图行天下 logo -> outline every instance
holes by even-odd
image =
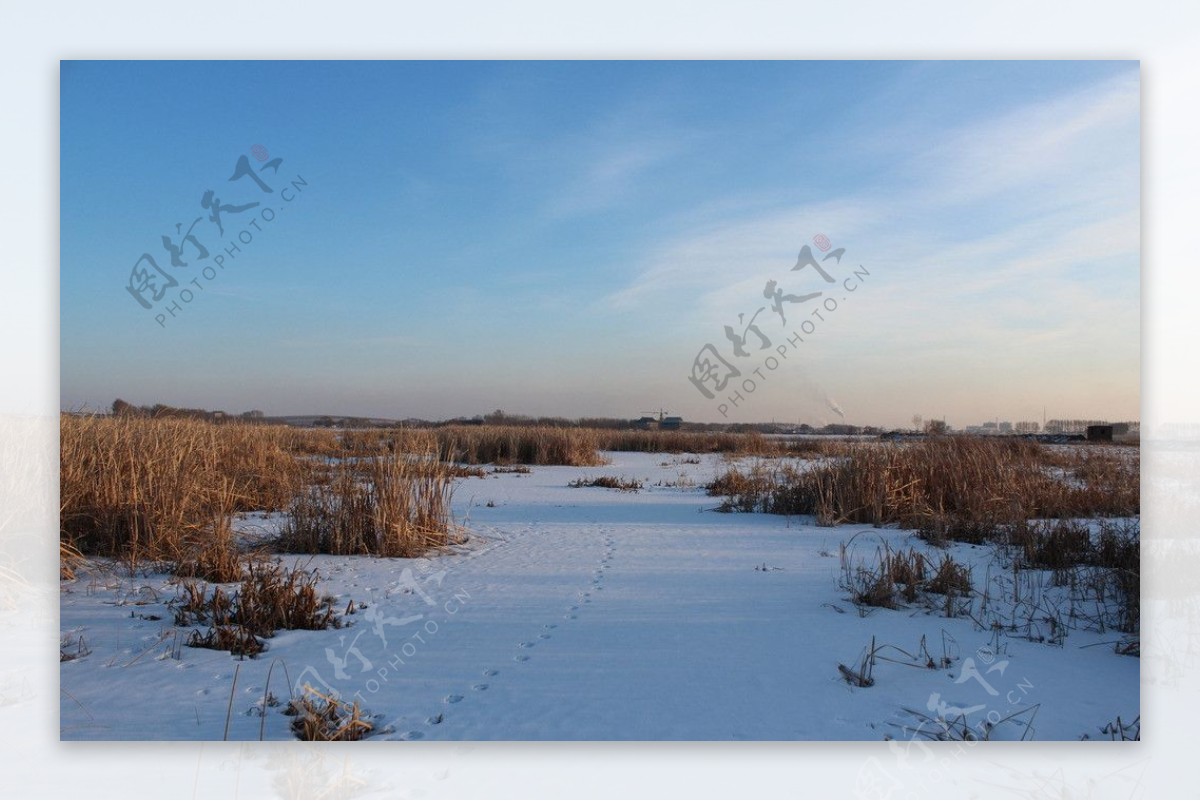
[[[713,343],[705,343],[693,361],[689,381],[707,400],[716,401],[716,410],[726,419],[730,410],[738,407],[790,357],[794,356],[806,337],[814,333],[852,292],[856,292],[871,272],[861,265],[839,280],[833,273],[841,269],[846,248],[831,249],[834,243],[824,234],[819,233],[811,239],[822,255],[819,259],[809,244],[803,246],[790,273],[809,269],[821,280],[812,291],[789,292],[774,278],[767,280],[761,295],[770,303],[759,306],[752,314],[738,313],[736,326],[724,325],[724,331],[731,355],[728,359]],[[837,297],[834,293],[839,286],[846,294]],[[777,317],[778,328],[767,325]],[[802,304],[811,304],[806,314]]]
[[[283,158],[271,156],[266,147],[256,143],[249,152],[261,165],[256,169],[244,154],[237,157],[232,173],[225,183],[236,185],[219,190],[208,188],[199,193],[199,209],[183,221],[174,223],[174,231],[161,235],[161,251],[145,251],[133,263],[125,289],[144,310],[155,312],[154,321],[164,329],[169,319],[176,319],[214,279],[236,260],[255,239],[256,234],[265,233],[270,224],[307,189],[308,183],[299,173],[290,179],[280,174]]]

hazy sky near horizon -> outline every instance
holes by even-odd
[[[113,399],[240,411],[438,418],[505,411],[537,415],[633,417],[661,406],[688,419],[906,425],[915,413],[964,425],[989,419],[1139,418],[1139,72],[1137,62],[62,62],[61,71],[61,401],[64,408],[106,408]],[[688,378],[705,345],[740,374],[709,398]],[[763,291],[772,279],[782,293],[786,326]],[[824,268],[792,269],[806,245]],[[724,326],[745,333],[744,358],[736,354]]]

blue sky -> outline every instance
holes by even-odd
[[[633,416],[659,406],[696,420],[775,420],[900,425],[917,413],[961,425],[991,419],[1139,417],[1139,79],[1137,62],[64,62],[61,67],[61,402],[64,408],[105,408],[113,399],[278,414],[318,413],[439,418],[503,409],[527,414]],[[824,291],[819,300],[788,305],[789,327],[768,307],[756,318],[771,347],[749,334],[745,359],[735,355],[723,328],[771,303],[762,294],[768,279],[794,294]],[[144,252],[179,282],[147,311],[127,291],[131,270]],[[709,343],[742,373],[709,400],[688,379],[698,352]],[[813,269],[790,269],[818,233],[846,252],[823,265],[837,281],[827,286]],[[201,216],[194,231],[210,258],[184,248],[185,267],[173,267],[160,239]],[[224,238],[200,203],[207,189],[232,207],[258,201],[251,210],[223,213]],[[815,326],[773,371],[762,366],[804,318]],[[201,271],[243,230],[253,236],[209,281]],[[228,181],[241,156],[274,191],[263,193],[247,178]],[[842,282],[861,266],[869,272],[850,294]],[[837,310],[810,317],[829,298]],[[181,310],[156,323],[172,300]]]

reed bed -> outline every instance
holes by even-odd
[[[797,466],[772,460],[758,459],[748,465],[742,466],[732,463],[707,486],[708,494],[725,498],[717,510],[724,512],[762,512],[783,514],[787,511],[777,504],[777,499],[784,497],[783,488],[796,486],[801,481]]]
[[[397,439],[397,449],[412,451],[413,436],[432,434],[436,439],[439,455],[442,460],[474,465],[483,464],[499,464],[593,466],[605,463],[599,453],[600,439],[598,431],[589,429],[572,429],[537,426],[533,427],[503,426],[448,426],[424,431],[409,431]]]
[[[183,560],[205,544],[223,536],[224,521],[239,511],[281,509],[290,501],[304,474],[303,466],[281,443],[280,429],[250,424],[215,424],[199,420],[117,418],[62,415],[60,442],[60,540],[81,554],[117,556],[131,560]]]
[[[290,450],[299,454],[337,458],[375,457],[390,453],[435,453],[441,461],[471,465],[498,464],[592,466],[604,463],[598,452],[601,432],[590,429],[563,428],[547,426],[452,425],[435,428],[358,429],[339,431],[300,429],[289,434]]]
[[[758,433],[697,432],[662,430],[621,430],[541,426],[459,425],[425,429],[392,429],[385,432],[359,431],[346,432],[342,435],[344,452],[366,456],[388,449],[409,452],[424,452],[431,437],[442,460],[468,464],[597,466],[606,463],[601,451],[630,451],[660,453],[723,453],[732,455],[772,457],[804,455],[832,456],[844,454],[848,446],[843,440],[799,439],[795,440],[769,439]]]
[[[710,494],[724,497],[720,510],[813,515],[819,524],[865,523],[917,529],[920,536],[939,546],[950,540],[996,544],[1011,563],[1014,575],[1045,572],[1056,586],[1070,586],[1071,618],[1100,630],[1111,627],[1131,635],[1139,630],[1140,602],[1139,460],[1136,450],[1120,446],[1049,448],[1028,441],[963,437],[933,437],[917,443],[856,446],[844,457],[821,460],[802,469],[762,461],[746,466],[732,465],[708,487]],[[916,551],[892,552],[883,547],[872,564],[850,564],[844,546],[842,586],[861,611],[873,607],[892,608],[931,593],[940,595],[947,617],[966,612],[973,592],[970,570],[946,556],[937,565]],[[1060,624],[1046,640],[1066,636]],[[1083,519],[1101,519],[1095,528]],[[1032,616],[1025,624],[1032,631]]]
[[[402,439],[377,431],[340,432],[245,423],[221,423],[192,419],[61,415],[60,452],[60,552],[63,577],[70,578],[80,557],[96,555],[123,559],[134,569],[144,563],[170,564],[178,575],[216,582],[240,581],[244,570],[232,530],[232,517],[239,512],[287,510],[292,511],[291,541],[299,552],[365,553],[408,556],[446,543],[451,537],[449,505],[454,478],[483,472],[439,461],[439,437],[428,431],[405,431]]]
[[[981,542],[1005,526],[1036,518],[1130,516],[1139,513],[1138,459],[1125,449],[1083,449],[1072,452],[1048,452],[1041,444],[1024,441],[952,436],[930,438],[916,443],[855,445],[844,457],[831,459],[801,471],[783,467],[743,470],[733,466],[709,486],[709,494],[726,496],[726,510],[813,515],[821,525],[851,522],[881,525],[892,523],[921,530],[928,539]]]
[[[790,456],[831,456],[845,454],[849,445],[845,440],[834,438],[799,438],[795,439],[769,438],[757,432],[699,432],[660,430],[601,430],[601,450],[665,453],[719,453],[734,456],[781,457]]]
[[[310,486],[298,494],[289,507],[289,521],[281,533],[278,544],[281,550],[296,553],[360,554],[393,557],[413,557],[453,542],[454,530],[450,508],[457,466],[440,461],[433,450],[422,455],[388,452],[383,455],[339,462],[333,466],[328,481]]]
[[[777,442],[769,440],[756,432],[740,433],[673,431],[669,430],[610,430],[601,432],[601,449],[613,451],[631,451],[661,453],[735,453],[745,455],[779,455],[784,451]]]

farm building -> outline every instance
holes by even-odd
[[[683,421],[682,417],[676,416],[644,416],[631,422],[636,429],[646,430],[680,430],[682,426]]]

